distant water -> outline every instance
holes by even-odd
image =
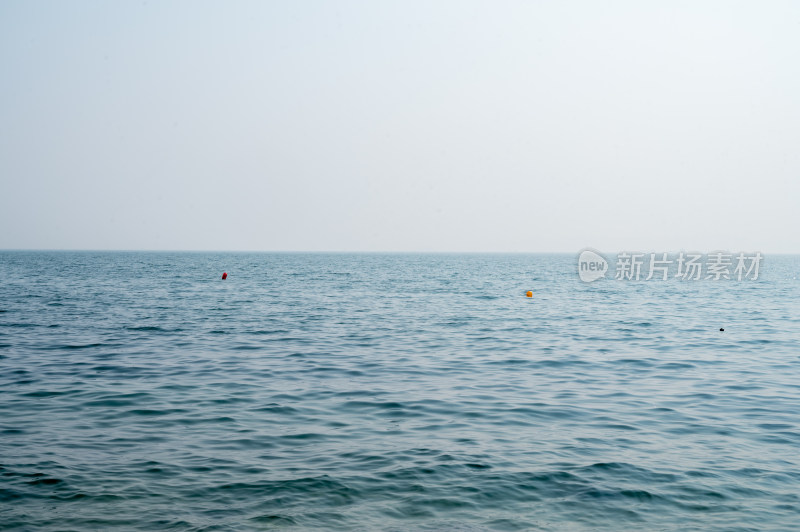
[[[766,257],[759,281],[579,282],[574,255],[273,254],[0,252],[0,529],[9,530],[260,530],[272,528],[382,530],[796,530],[800,515],[800,257]]]

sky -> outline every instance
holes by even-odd
[[[321,1],[141,2],[6,0],[0,3],[0,249],[574,252],[588,246],[602,250],[800,252],[800,2],[656,1]]]

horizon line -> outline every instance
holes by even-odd
[[[87,248],[0,248],[0,252],[107,252],[130,253],[140,252],[149,253],[248,253],[311,254],[315,253],[324,254],[552,254],[578,254],[582,251],[588,249],[604,254],[616,254],[624,252],[649,253],[662,253],[699,252],[703,254],[721,252],[740,253],[754,253],[759,252],[765,255],[800,255],[800,251],[788,252],[774,252],[759,250],[740,250],[710,249],[705,251],[689,248],[674,250],[648,250],[628,249],[605,251],[601,251],[591,247],[583,247],[573,251],[492,251],[470,250],[302,250],[280,249],[265,250],[209,249],[133,249],[115,248],[111,249]]]

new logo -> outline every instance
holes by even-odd
[[[590,249],[584,249],[580,254],[578,260],[578,270],[580,279],[585,282],[592,282],[600,278],[604,277],[608,269],[608,263],[605,258],[595,251]]]

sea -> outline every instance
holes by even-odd
[[[758,279],[616,280],[612,274],[588,284],[579,280],[576,254],[247,253],[4,251],[0,253],[0,529],[18,531],[173,530],[177,531],[328,530],[440,531],[537,530],[798,530],[800,517],[800,256],[765,255]]]

